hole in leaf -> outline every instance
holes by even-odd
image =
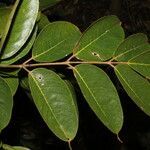
[[[43,79],[41,78],[43,77],[39,76],[39,80]]]
[[[37,74],[36,76],[37,80],[41,81],[43,78],[44,77],[40,74]]]
[[[101,59],[99,54],[95,52],[92,52],[92,55],[97,57]]]
[[[93,57],[94,56],[95,56],[99,55],[95,52],[92,52]]]

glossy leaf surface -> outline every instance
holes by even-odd
[[[0,51],[1,51],[3,47],[8,33],[12,23],[15,13],[19,4],[20,0],[16,0],[15,4],[13,5],[12,9],[8,18],[6,16],[6,20],[5,29],[4,27],[3,31],[4,29],[3,34],[0,44]]]
[[[29,38],[25,44],[21,49],[18,54],[13,56],[10,58],[3,60],[0,61],[0,64],[11,64],[17,61],[22,58],[27,54],[28,54],[28,53],[32,47],[36,37],[37,33],[37,28],[38,30],[37,25],[33,31],[33,34],[32,32]]]
[[[0,133],[1,131],[1,130],[5,128],[8,124],[10,120],[11,116],[13,103],[12,94],[10,89],[7,83],[0,77]]]
[[[7,43],[3,51],[2,59],[5,59],[10,57],[17,53],[25,43],[30,35],[32,31],[35,24],[36,19],[37,17],[39,5],[39,1],[37,0],[23,0],[20,6],[15,18],[14,17],[14,22],[11,30],[9,34],[9,39],[8,37]]]
[[[29,74],[29,84],[34,101],[41,115],[47,124],[49,128],[53,131],[56,136],[65,141],[72,140],[75,136],[77,131],[78,125],[78,120],[77,109],[73,99],[73,97],[68,87],[64,81],[55,73],[52,71],[46,69],[40,68],[39,69],[35,69],[31,72]]]
[[[33,59],[39,62],[50,62],[58,60],[63,58],[67,56],[71,53],[81,34],[78,28],[74,25],[68,22],[60,21],[52,23],[51,23],[44,28],[39,34],[34,44],[32,54]]]
[[[141,33],[137,33],[139,34],[132,35],[130,36],[122,42],[115,53],[114,59],[116,59],[118,61],[126,61],[124,62],[128,61],[134,57],[137,56],[142,53],[150,50],[150,44],[148,42],[147,36]]]
[[[82,64],[81,65],[77,65],[74,69],[74,73],[81,90],[85,98],[89,105],[98,117],[104,124],[107,128],[108,128],[113,132],[117,134],[120,130],[122,126],[123,122],[123,114],[121,106],[117,92],[113,84],[109,78],[106,73],[97,67],[92,65]]]
[[[150,85],[149,81],[148,81],[133,70],[128,66],[126,65],[117,65],[115,71],[117,76],[124,88],[127,93],[132,99],[146,114],[150,115],[150,100],[149,102],[150,94]]]
[[[103,61],[108,59],[111,58],[114,52],[118,48],[119,44],[123,41],[124,37],[124,32],[121,26],[120,20],[115,16],[106,16],[100,19],[89,27],[80,40],[80,41],[74,52],[74,55],[79,59],[89,61],[95,61],[93,60]]]
[[[0,7],[0,36],[2,37],[4,30],[4,29],[6,26],[11,10],[11,7]]]

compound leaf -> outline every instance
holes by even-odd
[[[83,94],[85,98],[89,105],[98,117],[104,124],[105,126],[113,132],[117,134],[120,130],[122,126],[123,122],[123,115],[122,108],[120,102],[119,97],[115,88],[113,84],[109,78],[104,71],[103,71],[97,67],[92,65],[82,64],[81,65],[77,65],[73,70],[78,83]]]
[[[42,68],[38,68],[40,69],[35,69],[31,72],[29,74],[29,84],[34,101],[41,115],[47,124],[50,129],[61,139],[65,141],[72,140],[75,136],[77,131],[78,125],[78,118],[76,105],[75,105],[72,94],[65,82],[55,73],[52,71]]]
[[[71,53],[81,34],[78,28],[74,25],[68,22],[60,21],[56,22],[51,23],[44,28],[39,34],[34,44],[32,54],[33,59],[39,62],[50,62],[58,60],[63,58],[67,56]]]
[[[126,65],[117,65],[115,69],[116,74],[119,80],[123,86],[125,90],[127,93],[137,105],[138,106],[147,114],[150,115],[150,100],[149,102],[150,94],[150,85],[149,81],[144,78],[134,71],[133,69]]]
[[[124,32],[121,26],[120,20],[115,16],[106,16],[101,18],[93,24],[87,30],[83,35],[78,44],[74,52],[74,55],[79,59],[89,61],[104,61],[112,57],[113,54],[116,50],[120,44],[124,39]]]

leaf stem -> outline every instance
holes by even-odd
[[[75,57],[73,54],[71,57],[69,57],[67,61],[69,62],[69,61]]]
[[[31,61],[33,58],[32,57],[30,58],[22,64],[24,64],[24,65]]]
[[[123,142],[120,138],[118,134],[117,133],[117,138],[120,143],[124,143]]]
[[[72,150],[71,141],[68,141],[69,150]]]

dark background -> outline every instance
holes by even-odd
[[[78,87],[73,79],[73,74],[64,72],[73,82],[76,89],[79,111],[80,121],[78,133],[75,139],[72,143],[73,150],[141,150],[150,150],[150,118],[139,109],[132,101],[127,95],[114,75],[112,69],[106,68],[107,72],[116,86],[118,90],[123,108],[124,114],[124,125],[119,135],[119,136],[123,143],[120,143],[116,136],[112,133],[99,121],[95,115],[91,110],[80,92]],[[142,32],[149,36],[150,30],[150,0],[65,0],[52,7],[42,12],[47,15],[50,21],[63,20],[69,21],[73,23],[79,27],[81,31],[84,31],[91,23],[99,18],[104,16],[114,14],[120,18],[127,37],[128,36],[135,33]],[[63,142],[56,137],[47,127],[40,116],[37,110],[32,102],[27,96],[23,89],[19,88],[14,98],[14,107],[13,112],[12,119],[8,127],[3,130],[1,137],[4,143],[7,143],[11,145],[23,145],[28,147],[34,150],[69,150],[67,143]],[[9,4],[14,2],[12,0],[7,1],[8,5]],[[60,72],[63,70],[59,69],[56,71]]]

